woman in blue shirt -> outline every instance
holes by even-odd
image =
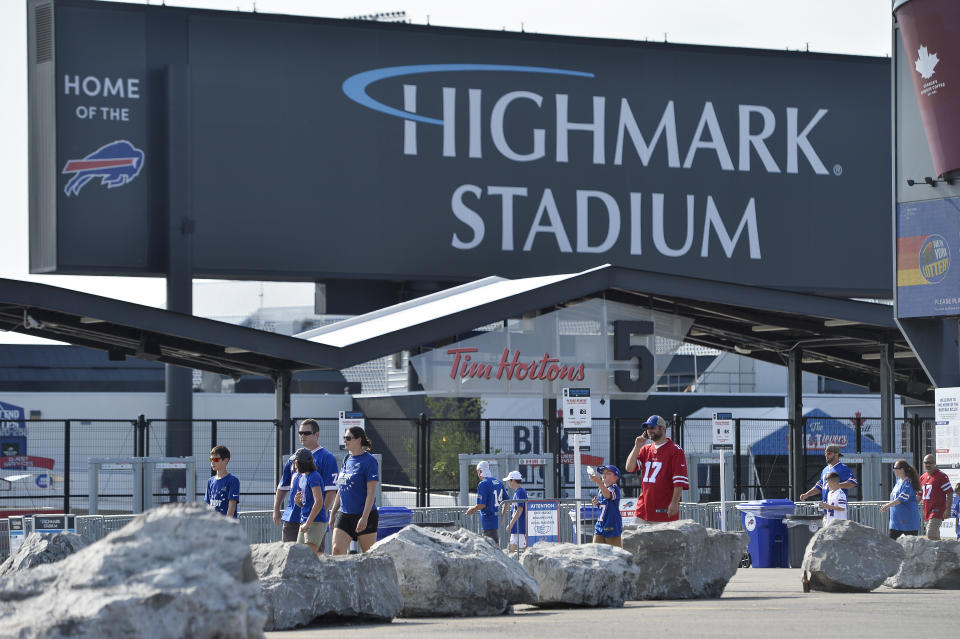
[[[372,445],[363,428],[355,426],[345,430],[343,441],[348,453],[337,479],[338,491],[330,513],[335,514],[333,532],[333,555],[347,554],[351,540],[358,542],[362,552],[366,552],[375,542],[378,524],[378,513],[375,503],[376,490],[379,479],[379,470],[377,462],[373,455],[368,452]]]
[[[920,515],[916,492],[920,484],[917,472],[906,460],[901,459],[894,464],[893,468],[897,481],[890,495],[891,501],[881,506],[881,511],[890,510],[889,534],[892,539],[896,539],[902,535],[917,536],[920,526]]]

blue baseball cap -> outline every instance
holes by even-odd
[[[666,421],[659,415],[651,415],[644,424],[646,426],[661,426],[665,428],[667,425]]]
[[[621,472],[616,466],[612,465],[608,465],[604,466],[598,466],[597,469],[601,474],[606,470],[608,470],[613,473],[619,478],[621,477]]]

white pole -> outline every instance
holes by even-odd
[[[727,531],[726,520],[726,501],[725,496],[726,492],[725,479],[725,450],[720,450],[720,487],[721,497],[720,495],[721,512],[720,521],[721,531],[725,532]]]
[[[580,434],[572,434],[573,441],[574,455],[575,496],[575,507],[576,511],[575,518],[575,544],[579,544],[581,533],[580,529],[581,525],[580,516],[581,484],[581,467],[580,444]]]

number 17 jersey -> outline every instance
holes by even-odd
[[[635,515],[643,520],[652,522],[678,520],[680,515],[668,516],[668,510],[675,488],[689,489],[689,482],[685,454],[672,440],[668,439],[658,447],[651,443],[644,445],[638,454],[638,466],[637,471],[641,477],[641,494],[637,501]]]

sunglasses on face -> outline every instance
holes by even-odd
[[[209,458],[210,462],[219,462],[221,458],[217,457],[211,457]]]
[[[301,436],[309,436],[314,434],[313,431],[308,431],[298,431],[298,434]]]
[[[343,438],[344,441],[350,441],[357,438],[354,437],[349,435],[345,435]]]

